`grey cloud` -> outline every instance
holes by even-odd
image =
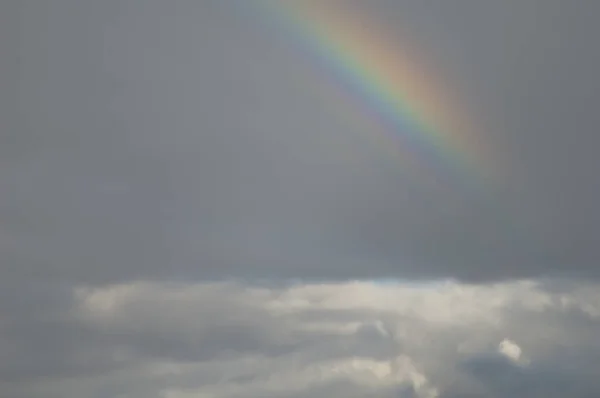
[[[464,364],[465,369],[472,374],[486,386],[487,392],[485,396],[496,397],[514,396],[519,397],[561,397],[565,396],[584,397],[592,397],[598,394],[598,383],[593,379],[598,376],[596,371],[589,372],[585,369],[573,370],[561,363],[522,367],[516,365],[505,357],[499,356],[483,356],[476,358],[472,358]]]
[[[2,391],[12,391],[14,396],[94,396],[111,395],[162,397],[161,392],[170,391],[175,398],[208,394],[218,397],[288,396],[299,397],[329,392],[334,396],[413,396],[421,398],[466,396],[495,397],[511,392],[516,398],[569,391],[572,397],[587,397],[586,393],[598,393],[599,318],[591,313],[582,313],[579,308],[600,310],[597,291],[592,297],[575,288],[561,293],[548,293],[541,284],[513,283],[501,285],[478,286],[450,283],[444,286],[378,285],[370,283],[260,287],[241,284],[175,284],[151,283],[76,290],[69,305],[54,304],[55,311],[35,316],[36,323],[19,335],[2,330],[0,347],[14,347],[12,352],[2,352],[8,366],[0,369]],[[512,359],[500,354],[499,343],[508,338],[522,350],[521,358]],[[13,312],[12,318],[17,321],[20,315]],[[329,318],[317,314],[330,313]]]
[[[38,284],[26,286],[20,285],[14,287],[0,282],[2,286],[2,297],[0,309],[0,351],[4,359],[0,367],[0,383],[12,381],[28,381],[52,377],[62,377],[94,373],[113,365],[106,357],[106,352],[100,349],[96,333],[72,318],[70,311],[72,303],[70,288]],[[90,356],[95,359],[90,362]]]

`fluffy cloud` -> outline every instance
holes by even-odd
[[[180,398],[306,397],[324,394],[335,397],[415,397],[424,398],[468,396],[491,397],[573,396],[585,397],[600,393],[597,362],[600,357],[600,327],[598,286],[559,289],[540,282],[525,281],[483,286],[449,282],[421,285],[355,282],[329,284],[251,285],[240,283],[165,283],[143,282],[95,287],[79,287],[72,292],[70,305],[52,316],[55,330],[25,337],[35,346],[34,338],[52,338],[52,334],[66,333],[71,339],[61,345],[69,350],[52,350],[46,364],[35,364],[36,355],[23,344],[4,352],[4,358],[23,363],[18,376],[4,368],[0,375],[6,388],[15,396],[102,396]],[[2,334],[3,347],[9,347],[17,336]],[[55,372],[50,359],[63,366],[60,373]],[[73,339],[73,330],[81,330],[80,338]]]

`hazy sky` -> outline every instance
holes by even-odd
[[[336,83],[285,29],[275,28],[252,2],[236,0],[6,0],[0,3],[0,238],[0,395],[8,397],[111,397],[212,398],[356,396],[399,397],[600,397],[600,210],[599,156],[600,90],[599,2],[580,0],[368,0],[360,7],[403,42],[409,39],[456,91],[469,117],[478,122],[477,137],[493,149],[494,179],[484,183],[456,172],[435,189],[376,143],[368,120],[346,118],[335,104]],[[414,283],[372,284],[380,278]],[[340,12],[352,2],[337,1]]]

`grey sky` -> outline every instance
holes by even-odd
[[[0,253],[0,357],[12,358],[0,366],[0,395],[31,397],[47,387],[42,380],[55,380],[55,396],[66,396],[62,377],[95,375],[89,385],[77,378],[77,396],[142,396],[157,396],[158,383],[135,393],[113,372],[166,358],[187,364],[219,353],[206,349],[189,349],[196,341],[188,334],[198,326],[184,323],[170,336],[158,326],[100,324],[80,315],[74,289],[151,281],[161,289],[171,281],[199,284],[216,280],[241,280],[243,290],[258,282],[394,278],[408,280],[452,279],[464,282],[491,283],[528,278],[539,280],[555,279],[566,290],[553,299],[566,301],[581,285],[572,278],[597,279],[600,275],[600,200],[599,159],[600,48],[599,3],[592,1],[372,0],[366,7],[393,25],[402,25],[466,100],[468,112],[482,122],[481,137],[492,145],[505,173],[484,192],[473,193],[454,180],[436,190],[392,160],[371,138],[367,127],[342,120],[317,94],[320,81],[310,81],[313,65],[283,32],[272,30],[236,0],[124,0],[7,0],[0,2]],[[233,351],[287,356],[326,345],[330,336],[273,343],[279,331],[253,324],[227,334],[240,322],[220,323],[220,306],[213,307],[205,341],[232,347]],[[510,372],[511,366],[488,347],[468,358],[448,358],[468,378],[490,384],[489,398],[503,395],[484,368]],[[518,373],[531,391],[548,392],[534,383],[559,373],[588,391],[595,382],[549,364]],[[575,316],[581,331],[598,329],[596,318],[552,313],[538,323],[561,328]],[[599,358],[573,342],[574,361],[583,368]],[[524,320],[510,320],[510,326],[490,334],[489,341],[503,338]],[[371,342],[355,349],[375,356],[379,349]],[[271,312],[260,307],[254,315],[268,325]],[[118,364],[111,353],[122,350],[132,355]],[[318,391],[347,391],[343,381]],[[463,388],[444,380],[448,396]],[[591,294],[580,300],[593,309],[597,298]],[[473,364],[483,364],[484,373],[468,375]],[[359,315],[361,321],[379,316],[369,310]],[[224,304],[228,311],[245,311],[243,306]],[[549,362],[560,357],[549,349]],[[218,398],[242,395],[230,391]],[[568,337],[555,335],[557,345]],[[409,393],[386,390],[383,395]]]
[[[26,269],[39,266],[58,277],[97,282],[143,277],[215,278],[233,276],[258,277],[447,277],[484,279],[555,275],[598,275],[597,258],[599,185],[595,176],[598,114],[596,110],[598,51],[591,3],[527,2],[374,2],[373,9],[409,26],[413,35],[451,77],[471,105],[470,112],[486,123],[480,137],[497,146],[497,156],[507,168],[505,181],[495,181],[486,197],[475,197],[451,180],[444,192],[431,192],[419,178],[389,166],[388,154],[370,144],[369,131],[342,121],[309,90],[300,89],[311,73],[300,53],[285,38],[277,37],[233,2],[180,2],[175,6],[160,2],[64,2],[4,4],[9,31],[4,42],[8,66],[2,75],[12,99],[6,108],[2,175],[4,232],[13,245],[5,250]]]

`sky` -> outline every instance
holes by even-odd
[[[599,157],[600,49],[597,45],[599,3],[582,0],[448,0],[290,1],[288,17],[258,0],[119,0],[7,0],[0,3],[0,330],[0,397],[166,398],[335,397],[427,398],[600,397],[600,202]],[[350,48],[371,31],[389,58],[416,65],[415,73],[400,74],[400,87],[410,87],[418,75],[441,106],[459,110],[466,131],[439,122],[431,131],[379,112],[381,95],[366,96],[372,81],[356,86],[305,37],[322,17],[326,28],[354,13],[363,33],[346,42]],[[316,17],[293,28],[289,16],[313,6]],[[431,133],[450,133],[450,139],[432,151]],[[376,70],[381,58],[357,57],[364,70]],[[421,121],[434,120],[433,108],[426,99]],[[409,106],[418,105],[417,95],[395,93]],[[457,145],[463,132],[468,145]]]

